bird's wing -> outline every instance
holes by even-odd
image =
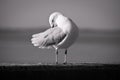
[[[66,35],[62,30],[62,29],[58,27],[53,27],[55,28],[51,28],[41,33],[40,33],[33,35],[32,42],[34,45],[35,46],[37,46],[41,48],[52,47],[50,46],[56,45],[62,41],[65,37]]]

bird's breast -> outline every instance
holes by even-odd
[[[67,36],[65,38],[59,46],[58,44],[59,48],[67,48],[71,46],[75,41],[77,38],[79,34],[79,30],[75,23],[70,19],[67,21],[66,22],[64,25],[61,25],[63,30]]]

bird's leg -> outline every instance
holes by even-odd
[[[64,62],[63,64],[67,64],[67,48],[65,51]]]
[[[58,64],[58,49],[55,49],[55,53],[56,57],[55,55],[56,59],[56,64]]]

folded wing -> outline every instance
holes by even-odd
[[[65,38],[67,34],[64,33],[61,28],[57,27],[53,27],[55,28],[51,28],[41,33],[36,34],[32,36],[33,38],[31,40],[34,46],[38,46],[40,48],[46,48],[54,46],[52,45],[57,45],[59,43]]]

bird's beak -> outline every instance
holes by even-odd
[[[50,27],[54,28],[54,24]]]
[[[52,26],[52,28],[57,27],[57,24],[52,24],[51,28]]]

